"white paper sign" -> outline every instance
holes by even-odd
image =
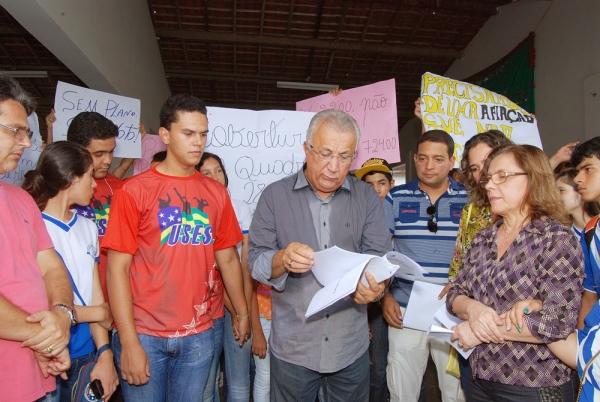
[[[444,285],[438,285],[420,281],[415,281],[405,313],[403,323],[405,327],[423,331],[429,331],[436,313],[445,303],[445,296],[439,301],[438,296],[444,287]]]
[[[31,139],[31,147],[24,150],[23,154],[20,159],[16,169],[13,171],[2,174],[0,174],[0,180],[4,182],[19,186],[21,185],[25,174],[30,170],[35,169],[37,162],[42,151],[42,141],[40,133],[38,118],[37,113],[33,113],[27,118],[30,128],[30,130],[33,131],[33,135]]]
[[[115,157],[141,158],[141,137],[139,133],[140,111],[141,106],[140,100],[85,88],[58,81],[55,100],[56,121],[53,126],[54,141],[66,140],[67,130],[72,119],[81,112],[88,111],[97,112],[109,119],[118,126],[119,132],[117,139],[117,146],[114,153]]]
[[[441,129],[447,132],[452,136],[455,143],[454,155],[458,166],[463,153],[464,145],[470,138],[478,133],[493,129],[501,131],[510,139],[517,144],[528,144],[533,145],[542,149],[542,145],[535,117],[504,96],[495,93],[479,86],[430,73],[426,73],[422,76],[421,95],[425,105],[421,107],[423,122],[427,130]]]
[[[305,159],[305,155],[302,147],[310,120],[316,113],[274,110],[262,111],[208,107],[209,132],[205,151],[218,155],[223,160],[229,180],[228,188],[232,198],[245,201],[253,212],[262,192],[267,185],[292,174],[301,169]]]

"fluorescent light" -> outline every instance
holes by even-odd
[[[10,76],[14,78],[47,78],[48,76],[48,72],[46,71],[33,70],[31,71],[3,71],[6,73]]]
[[[328,91],[332,89],[336,89],[339,88],[339,85],[333,84],[320,84],[300,82],[295,82],[277,81],[277,87],[279,88],[296,89],[307,90],[324,91]]]

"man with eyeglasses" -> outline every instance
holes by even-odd
[[[418,179],[390,190],[395,221],[394,242],[395,249],[413,259],[427,270],[424,281],[444,285],[448,283],[448,271],[455,244],[462,208],[468,201],[464,187],[447,176],[455,163],[453,138],[443,130],[431,130],[420,137],[414,159]],[[430,351],[436,367],[443,402],[465,400],[458,379],[446,371],[449,355],[449,345],[439,340],[428,337],[427,333],[403,327],[402,317],[412,291],[413,281],[405,278],[396,278],[390,288],[390,292],[381,300],[384,317],[390,326],[388,334],[389,344],[387,379],[392,401],[417,402]]]
[[[36,203],[24,190],[0,181],[0,253],[2,260],[0,264],[0,371],[7,386],[3,390],[1,399],[13,401],[51,401],[58,396],[55,376],[69,368],[70,362],[67,346],[70,335],[70,327],[76,320],[73,306],[73,292],[64,266],[55,251]],[[35,110],[35,100],[19,86],[15,80],[4,74],[0,74],[0,174],[15,170],[25,148],[29,148],[31,133],[26,117]]]
[[[369,401],[369,372],[367,304],[385,294],[386,282],[377,283],[369,272],[367,276],[369,287],[359,284],[353,295],[306,319],[305,313],[312,298],[322,287],[310,271],[314,262],[313,253],[336,246],[348,251],[382,256],[392,248],[385,214],[377,193],[368,184],[348,175],[361,135],[356,121],[349,115],[338,110],[330,109],[317,113],[311,120],[304,145],[306,161],[301,171],[272,184],[264,190],[258,203],[250,229],[249,263],[253,278],[272,287],[272,327],[270,339],[271,363],[271,401],[314,401],[321,384],[330,401]]]

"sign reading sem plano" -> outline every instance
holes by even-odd
[[[361,132],[361,138],[358,148],[358,154],[351,166],[353,170],[359,168],[367,160],[374,157],[385,159],[390,163],[400,162],[400,146],[398,138],[398,127],[395,84],[396,80],[392,79],[344,91],[337,96],[326,94],[307,99],[296,103],[296,110],[302,111],[317,112],[332,108],[344,111],[356,119]]]
[[[430,73],[426,73],[422,76],[421,91],[421,97],[424,103],[422,110],[423,123],[427,130],[439,129],[448,132],[453,138],[455,142],[455,148],[454,152],[458,165],[466,141],[476,134],[494,129],[500,131],[515,143],[520,144],[529,144],[542,148],[536,121],[534,116],[504,96],[493,92],[479,86]]]
[[[114,156],[119,157],[128,157],[137,158],[141,157],[141,137],[139,133],[140,111],[141,106],[140,100],[85,88],[58,81],[54,104],[56,119],[53,128],[54,140],[66,140],[67,130],[72,119],[81,112],[97,112],[109,119],[118,126],[119,133],[117,139],[117,145]]]
[[[228,188],[232,198],[244,201],[254,210],[261,193],[269,184],[292,174],[301,169],[305,159],[303,144],[309,123],[314,113],[275,110],[259,111],[211,107],[207,107],[209,130],[205,151],[218,155],[223,161],[229,180]]]

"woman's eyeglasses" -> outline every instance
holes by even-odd
[[[435,216],[436,210],[436,206],[432,205],[427,208],[426,213],[431,216],[431,217],[427,223],[427,227],[430,232],[435,233],[437,232],[438,228],[437,221]]]
[[[485,187],[490,180],[495,184],[498,185],[506,182],[509,177],[513,176],[524,175],[528,174],[524,172],[508,172],[503,170],[496,172],[491,175],[482,176],[480,179],[480,183],[481,187]]]

